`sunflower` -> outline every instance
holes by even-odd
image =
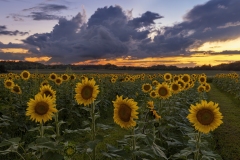
[[[76,75],[75,74],[71,74],[73,75],[70,75],[70,80],[75,80],[76,79]]]
[[[163,84],[158,84],[156,88],[156,91],[160,98],[166,99],[170,97],[171,95],[171,90],[166,83],[161,83]]]
[[[55,81],[55,80],[57,77],[58,76],[54,73],[52,73],[49,75],[49,79],[53,81]]]
[[[174,75],[173,77],[173,81],[177,81],[181,78],[177,75]]]
[[[123,99],[122,96],[117,96],[116,100],[114,102],[113,100],[114,112],[114,117],[113,115],[114,122],[121,126],[122,128],[126,128],[127,129],[136,126],[136,121],[134,121],[134,119],[138,119],[137,113],[138,114],[137,110],[138,110],[137,102],[136,102],[132,99],[127,99],[129,98]]]
[[[152,90],[152,88],[151,84],[147,83],[146,83],[142,85],[142,90],[145,94],[146,93]]]
[[[41,84],[41,86],[49,85],[49,82],[46,80],[44,80]]]
[[[84,78],[86,79],[82,80],[82,83],[77,83],[75,90],[76,93],[75,98],[76,99],[78,104],[84,104],[84,106],[91,104],[96,98],[99,92],[98,85],[95,85],[95,83],[96,83],[94,79],[88,80],[88,78]]]
[[[70,75],[64,74],[62,75],[61,76],[62,80],[64,81],[68,81],[70,77],[68,76]]]
[[[197,88],[198,92],[204,92],[205,90],[205,86],[201,85]]]
[[[150,97],[154,98],[158,97],[158,95],[156,91],[154,90],[153,90],[149,93],[150,95]]]
[[[185,83],[183,80],[176,81],[178,82],[176,83],[180,84],[182,90],[183,89],[184,89],[186,84]]]
[[[198,79],[200,83],[206,83],[206,78],[207,80],[206,76],[199,76],[199,79]]]
[[[57,77],[55,80],[55,83],[58,85],[62,84],[62,78],[61,77]]]
[[[169,81],[173,78],[172,77],[171,73],[165,73],[164,75],[164,79],[165,81]]]
[[[181,79],[186,83],[188,83],[190,80],[190,75],[186,74],[183,74],[183,75]]]
[[[8,79],[4,81],[4,86],[9,89],[10,89],[14,86],[14,82],[11,80]]]
[[[153,86],[157,86],[159,83],[157,80],[153,80],[152,83]]]
[[[211,90],[211,87],[209,83],[206,83],[205,86],[205,91],[208,92]]]
[[[110,82],[113,83],[117,82],[116,81],[116,79],[115,78],[111,78]]]
[[[47,121],[52,119],[53,115],[54,112],[55,114],[58,110],[54,107],[56,106],[52,98],[48,96],[43,95],[43,97],[41,94],[37,94],[34,99],[30,99],[28,103],[27,102],[28,107],[26,112],[26,116],[30,116],[30,119],[37,122],[44,123]]]
[[[50,85],[43,85],[40,89],[39,95],[40,93],[43,97],[44,94],[47,98],[48,96],[54,100],[56,100],[56,91],[53,90]]]
[[[181,90],[181,85],[175,82],[176,83],[172,83],[171,86],[172,93],[176,94],[180,92]]]
[[[29,79],[31,75],[29,71],[25,70],[23,71],[22,71],[20,75],[22,79],[27,80]]]
[[[22,89],[21,91],[20,85],[19,87],[16,83],[11,89],[11,92],[19,94],[22,94]]]
[[[190,114],[187,117],[190,122],[194,124],[195,129],[199,131],[200,132],[206,133],[206,134],[216,129],[219,125],[223,123],[222,119],[223,117],[220,111],[219,110],[218,104],[211,101],[208,103],[207,101],[203,100],[202,99],[201,103],[196,103],[196,105],[191,105],[190,109],[189,110]]]

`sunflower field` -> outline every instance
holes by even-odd
[[[102,160],[168,160],[191,159],[197,160],[212,159],[221,159],[221,156],[214,151],[214,141],[211,132],[223,123],[223,117],[217,104],[208,99],[207,94],[211,89],[210,85],[207,81],[207,77],[204,73],[200,74],[144,74],[76,74],[69,70],[62,74],[56,73],[44,74],[36,72],[34,73],[25,70],[18,74],[14,73],[0,74],[1,89],[0,96],[0,159],[47,160],[60,160],[64,159],[69,160]],[[223,84],[224,80],[217,79],[216,83]],[[239,83],[233,79],[233,83]]]

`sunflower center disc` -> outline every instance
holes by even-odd
[[[198,121],[203,125],[209,125],[213,122],[214,118],[214,115],[212,111],[208,109],[203,109],[198,111],[196,116]]]
[[[82,89],[81,94],[82,98],[86,100],[90,99],[92,97],[93,89],[93,88],[89,86],[86,86]]]
[[[20,93],[20,91],[19,87],[15,86],[14,86],[13,90],[18,93],[19,91]]]
[[[28,78],[28,73],[24,72],[23,75],[24,78]]]
[[[118,111],[119,117],[120,119],[125,122],[129,122],[130,121],[131,113],[132,109],[127,105],[123,104],[121,104],[119,108],[119,113]]]
[[[166,88],[164,87],[160,87],[158,91],[159,95],[162,96],[166,96],[168,92]]]
[[[7,82],[6,84],[7,86],[11,86],[13,84],[11,82]]]
[[[200,78],[200,81],[203,82],[205,81],[205,78]]]
[[[40,115],[43,115],[47,113],[49,109],[49,105],[45,102],[38,102],[35,107],[35,112]]]
[[[150,90],[150,85],[144,85],[144,90],[146,91]]]
[[[170,76],[168,75],[166,75],[166,79],[170,79]]]
[[[182,78],[184,82],[188,82],[188,78],[189,77],[185,76]]]
[[[51,92],[47,90],[48,91],[44,91],[44,94],[47,96],[45,97],[49,96],[52,96],[52,93]]]
[[[177,84],[173,84],[172,88],[175,92],[176,91],[180,88],[179,87]]]
[[[156,93],[155,92],[151,92],[151,94],[154,98],[156,95]]]

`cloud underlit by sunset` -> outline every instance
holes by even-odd
[[[120,1],[114,0],[94,0],[90,1],[86,0],[79,1],[51,0],[42,1],[38,0],[34,1],[28,0],[23,1],[5,0],[0,0],[0,39],[0,60],[15,60],[41,62],[47,64],[80,64],[84,65],[93,64],[107,64],[109,63],[121,66],[139,66],[146,67],[156,65],[174,65],[179,67],[207,65],[215,65],[232,62],[240,60],[240,11],[240,0],[190,0],[182,1],[174,0],[170,1],[160,0],[124,0]]]

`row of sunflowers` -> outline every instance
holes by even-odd
[[[220,155],[216,154],[213,149],[210,142],[213,138],[210,132],[216,129],[222,122],[223,117],[219,109],[218,104],[211,101],[207,102],[207,93],[212,89],[205,74],[185,74],[173,75],[169,73],[160,74],[75,74],[69,71],[63,74],[59,74],[53,73],[49,74],[33,73],[25,70],[18,74],[14,73],[0,74],[1,85],[2,91],[0,97],[0,120],[1,124],[0,143],[2,158],[21,159],[45,159],[51,157],[51,159],[134,159],[211,159],[209,158],[221,159]],[[122,134],[120,139],[115,139],[113,143],[106,143],[106,140],[113,138],[114,129],[118,132],[128,134]],[[102,124],[108,119],[115,123]],[[120,132],[125,129],[128,132]]]

